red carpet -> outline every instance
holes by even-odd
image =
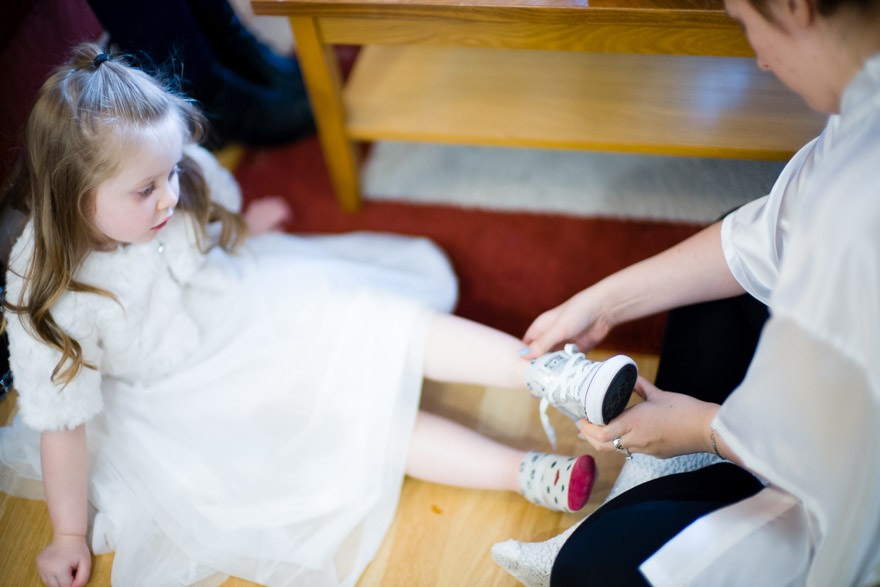
[[[558,304],[587,285],[616,270],[665,249],[699,230],[699,225],[514,213],[498,213],[442,206],[413,205],[383,202],[367,202],[360,212],[352,214],[338,210],[316,137],[312,137],[278,149],[252,150],[245,155],[236,172],[246,200],[263,195],[282,195],[294,205],[293,233],[333,233],[360,230],[382,231],[427,236],[439,244],[449,255],[460,278],[460,300],[457,313],[520,336],[539,313]],[[661,343],[665,316],[657,316],[617,327],[603,343],[602,348],[631,352],[657,353]]]

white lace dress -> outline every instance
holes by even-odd
[[[34,476],[38,470],[37,431],[87,424],[90,459],[90,500],[97,511],[91,536],[95,552],[114,551],[114,586],[220,584],[225,573],[272,586],[354,585],[379,545],[396,509],[407,449],[421,389],[424,331],[432,310],[449,311],[455,302],[456,280],[444,255],[427,240],[374,233],[307,238],[276,234],[252,238],[237,256],[215,249],[205,256],[194,250],[191,227],[183,214],[175,215],[155,242],[90,255],[80,273],[80,279],[113,292],[120,302],[91,294],[66,294],[53,311],[56,320],[82,343],[86,358],[100,369],[83,371],[63,392],[48,380],[59,354],[31,338],[14,315],[8,315],[11,357],[21,414],[14,425],[0,431],[0,458],[7,472]],[[7,296],[16,301],[21,290],[20,272],[31,255],[33,232],[29,224],[12,251]],[[212,160],[197,152],[215,190],[237,190]],[[8,473],[0,482],[12,492]]]

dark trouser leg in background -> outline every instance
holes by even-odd
[[[138,59],[138,65],[149,72],[175,76],[181,81],[181,89],[200,103],[212,127],[207,143],[210,148],[220,148],[229,141],[254,146],[279,144],[294,140],[314,130],[311,110],[297,63],[293,60],[276,56],[245,29],[226,0],[160,0],[152,2],[120,2],[116,0],[89,0],[89,5],[111,38],[113,44]]]
[[[666,476],[637,486],[599,508],[565,542],[554,563],[551,579],[552,587],[580,586],[585,584],[623,586],[647,584],[637,567],[694,520],[715,510],[754,495],[763,485],[750,473],[730,463],[721,463],[692,472]],[[767,317],[767,307],[748,295],[699,304],[673,310],[669,314],[656,382],[660,389],[687,394],[706,401],[722,403],[743,379],[756,347],[761,329]]]
[[[138,65],[152,73],[159,69],[171,68],[186,81],[197,85],[214,84],[205,91],[216,91],[219,87],[219,82],[210,79],[217,57],[201,30],[201,26],[196,16],[190,9],[186,0],[164,0],[154,3],[130,3],[113,0],[89,0],[89,5],[115,44],[124,52],[132,55],[138,59]],[[193,94],[193,87],[183,86],[182,90]]]
[[[305,96],[305,89],[297,59],[277,55],[270,47],[259,40],[241,21],[233,8],[227,0],[187,0],[189,7],[201,25],[201,29],[211,47],[222,63],[239,75],[255,83],[272,87],[288,88]]]

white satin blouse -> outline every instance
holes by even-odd
[[[842,99],[841,113],[832,117],[822,135],[801,150],[784,170],[771,194],[740,209],[725,219],[721,233],[725,256],[734,275],[747,291],[768,304],[772,312],[745,380],[721,408],[715,422],[720,435],[750,469],[768,482],[768,487],[753,497],[713,513],[692,524],[640,567],[653,585],[875,585],[880,583],[880,421],[880,57],[875,55],[851,82]]]

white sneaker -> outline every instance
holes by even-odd
[[[527,386],[533,395],[541,399],[541,421],[552,446],[556,446],[555,432],[550,424],[546,412],[548,405],[552,405],[576,422],[585,418],[596,425],[604,425],[616,417],[626,408],[636,381],[638,371],[633,359],[623,355],[617,355],[600,362],[590,360],[572,344],[566,344],[563,350],[546,354],[532,360],[527,376]]]

